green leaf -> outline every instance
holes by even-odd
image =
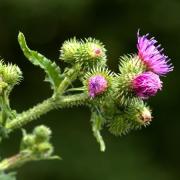
[[[62,80],[61,72],[59,66],[57,66],[57,64],[48,59],[44,56],[36,51],[29,49],[26,43],[25,37],[24,37],[23,33],[19,32],[18,39],[20,46],[24,54],[29,61],[36,66],[38,66],[44,70],[46,74],[45,82],[46,81],[50,82],[52,89],[56,91],[57,88]]]
[[[5,174],[4,172],[0,172],[0,180],[16,180],[15,173],[11,173]]]
[[[102,136],[101,135],[100,131],[102,128],[103,123],[104,125],[104,120],[102,116],[96,112],[92,112],[91,116],[92,128],[92,129],[94,136],[96,139],[100,146],[100,149],[103,153],[105,150],[105,144]]]

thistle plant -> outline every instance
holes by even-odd
[[[42,115],[54,109],[75,107],[76,106],[87,106],[91,112],[91,118],[90,120],[93,134],[99,144],[101,151],[105,151],[105,143],[101,134],[102,128],[107,128],[109,132],[117,136],[121,136],[126,134],[133,130],[140,129],[149,125],[152,121],[152,112],[150,108],[147,104],[147,100],[152,96],[156,95],[158,91],[162,90],[163,84],[161,77],[173,70],[173,65],[169,63],[170,59],[165,55],[155,39],[149,37],[149,34],[143,35],[137,34],[137,53],[122,56],[119,60],[119,72],[117,73],[110,71],[106,63],[107,61],[106,50],[102,42],[92,38],[81,40],[73,38],[64,42],[60,50],[59,60],[66,63],[67,67],[62,70],[57,64],[36,51],[30,49],[27,45],[24,35],[20,32],[18,36],[18,41],[21,49],[26,58],[34,65],[40,67],[45,73],[45,79],[49,84],[53,92],[52,96],[31,108],[20,113],[11,108],[9,96],[14,87],[22,81],[22,72],[18,66],[7,63],[3,60],[0,61],[0,105],[1,109],[0,116],[0,140],[6,140],[15,130],[22,129],[22,139],[20,143],[19,150],[16,154],[8,158],[2,159],[0,163],[0,179],[5,180],[15,180],[15,174],[8,171],[14,170],[28,162],[33,161],[51,159],[60,159],[60,157],[54,154],[54,148],[50,141],[52,132],[49,127],[42,125],[35,127],[32,133],[26,132],[25,125],[37,119],[40,119]],[[78,87],[76,81],[80,82]]]

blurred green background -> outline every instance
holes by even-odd
[[[40,69],[35,67],[27,61],[20,50],[17,41],[18,32],[21,31],[25,34],[28,43],[31,48],[37,50],[51,59],[58,61],[59,49],[62,43],[67,39],[74,36],[80,38],[92,36],[104,42],[108,51],[109,65],[112,70],[117,71],[118,56],[128,53],[136,52],[136,33],[139,27],[142,33],[149,33],[157,39],[162,45],[175,66],[175,70],[163,79],[164,83],[163,91],[149,101],[150,105],[152,106],[154,119],[151,126],[140,131],[135,131],[124,137],[113,137],[107,130],[103,131],[104,138],[107,146],[107,150],[104,154],[99,151],[99,147],[92,135],[89,119],[90,114],[87,108],[82,107],[78,108],[53,111],[27,126],[28,131],[31,131],[33,126],[43,123],[51,127],[53,131],[52,141],[55,147],[55,153],[63,157],[63,161],[49,161],[30,163],[21,168],[18,172],[18,180],[25,180],[116,180],[180,180],[180,148],[179,95],[180,83],[179,79],[180,73],[180,33],[180,0],[153,0],[149,1],[141,0],[112,0],[108,1],[102,0],[0,0],[0,56],[6,61],[18,64],[22,70],[24,75],[24,79],[22,83],[15,88],[11,96],[11,100],[12,106],[20,112],[50,96],[51,92],[47,83],[43,82],[44,74]],[[21,135],[21,130],[10,136],[9,140],[2,143],[0,147],[0,152],[3,157],[11,156],[18,151],[19,142]]]

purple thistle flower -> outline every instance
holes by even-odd
[[[149,71],[153,71],[155,73],[159,75],[164,75],[173,70],[173,67],[171,63],[169,65],[168,63],[170,60],[167,56],[162,53],[163,49],[159,49],[161,45],[156,45],[157,41],[154,38],[154,37],[150,39],[148,38],[149,34],[148,34],[141,36],[139,34],[139,30],[137,34],[138,41],[137,45],[138,53],[139,58],[144,62],[147,67]]]
[[[157,74],[154,73],[149,71],[150,72],[146,72],[136,76],[133,80],[132,83],[132,87],[136,94],[138,96],[143,99],[147,99],[151,96],[153,96],[158,92],[156,91],[161,90],[162,86],[162,82]]]
[[[100,75],[95,75],[91,77],[90,77],[88,81],[88,88],[89,96],[91,96],[93,98],[97,95],[101,94],[107,90],[108,84],[108,83],[104,76]]]

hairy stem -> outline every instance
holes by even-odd
[[[12,169],[16,167],[18,167],[29,161],[30,161],[34,160],[32,158],[32,156],[25,154],[27,155],[17,154],[9,158],[7,158],[0,162],[0,171],[2,171]]]
[[[73,81],[77,78],[79,70],[80,70],[80,66],[78,64],[76,65],[70,69],[66,72],[66,76],[57,89],[57,95],[59,96],[63,94],[67,88],[71,85]]]
[[[82,94],[72,95],[67,96],[63,96],[59,98],[56,96],[48,99],[28,110],[23,112],[20,114],[14,119],[8,123],[6,125],[6,130],[7,128],[9,132],[12,132],[14,130],[22,127],[28,123],[39,118],[41,115],[45,114],[50,111],[54,109],[63,107],[76,105],[81,103],[81,104],[87,99],[87,95],[83,93]]]
[[[17,115],[17,117],[13,120],[6,124],[6,128],[10,130],[10,131],[14,131],[12,130],[19,128],[32,121],[38,118],[42,115],[45,114],[53,109],[54,109],[58,106],[57,105],[56,99],[55,99],[52,97],[48,99],[37,105],[30,109],[26,111],[21,113],[22,114]]]

